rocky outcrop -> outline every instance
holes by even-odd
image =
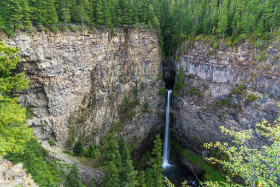
[[[181,73],[183,80],[184,87],[173,100],[173,113],[176,121],[173,127],[173,131],[177,139],[184,143],[185,146],[196,152],[201,152],[202,147],[200,145],[204,142],[225,141],[229,140],[220,133],[219,127],[223,126],[240,130],[249,129],[253,130],[253,138],[251,142],[252,147],[258,148],[265,141],[256,130],[256,124],[263,121],[274,122],[278,115],[279,108],[276,104],[279,102],[280,90],[280,51],[276,41],[267,50],[259,49],[246,42],[233,47],[228,47],[225,43],[217,41],[197,41],[192,44],[185,42],[177,52],[176,63],[175,62],[177,76]]]
[[[19,164],[15,165],[9,161],[0,157],[0,187],[12,187],[16,186],[31,187],[36,187],[39,185],[36,185],[30,175],[26,174],[25,170],[23,168],[23,164]]]
[[[157,94],[162,83],[159,77],[162,72],[161,59],[157,35],[154,31],[140,28],[108,29],[101,28],[93,30],[86,30],[74,33],[69,31],[55,33],[35,32],[31,33],[19,32],[12,38],[3,38],[9,45],[20,47],[21,62],[18,68],[19,72],[24,70],[30,81],[30,88],[26,91],[19,94],[19,101],[32,110],[34,117],[28,122],[40,140],[54,139],[60,145],[64,145],[69,136],[71,127],[75,128],[76,137],[80,136],[86,144],[94,143],[98,144],[101,137],[115,125],[123,132],[127,141],[139,146],[142,140],[146,138],[150,130],[161,126],[161,120],[158,116],[158,111],[163,107],[165,100]],[[122,112],[125,96],[129,100],[131,111],[128,116]],[[144,102],[148,107],[144,111]]]

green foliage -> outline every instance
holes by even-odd
[[[144,110],[147,111],[150,107],[150,105],[148,101],[145,101],[144,106]]]
[[[23,108],[21,104],[18,104],[18,99],[14,97],[12,98],[8,96],[12,91],[21,91],[28,88],[28,79],[24,79],[24,72],[12,75],[12,71],[15,70],[18,63],[20,59],[18,55],[19,49],[14,48],[6,46],[4,42],[0,42],[0,155],[4,155],[8,152],[12,151],[17,152],[24,151],[25,143],[34,137],[32,133],[32,129],[25,123],[26,119],[26,108]]]
[[[208,158],[211,163],[215,163],[222,164],[224,168],[229,174],[226,179],[227,179],[227,183],[223,183],[219,185],[216,185],[216,182],[208,182],[207,185],[210,186],[230,186],[235,185],[232,179],[233,178],[238,176],[244,179],[244,186],[277,186],[277,182],[280,171],[279,167],[280,163],[279,153],[280,133],[280,125],[272,125],[265,122],[256,125],[259,127],[258,132],[263,136],[267,138],[271,142],[269,146],[262,146],[262,150],[250,148],[248,143],[251,139],[252,135],[252,130],[237,131],[233,129],[226,129],[225,127],[221,127],[222,132],[227,135],[233,137],[233,143],[231,147],[226,143],[216,142],[215,144],[211,143],[205,144],[205,148],[216,148],[228,156],[228,160],[223,160],[212,157]]]
[[[71,123],[73,123],[73,118],[70,116],[68,120],[69,124],[72,124],[68,138],[66,142],[66,146],[68,147],[72,147],[73,143],[75,142],[76,136],[76,131],[75,126]]]
[[[31,140],[27,142],[26,143],[26,149],[21,153],[8,152],[10,153],[5,157],[10,160],[15,164],[19,162],[22,162],[26,171],[32,175],[32,177],[36,183],[40,186],[44,187],[60,185],[62,182],[62,180],[60,180],[65,178],[64,166],[53,159],[51,160],[45,157],[46,154],[41,145],[34,139]]]
[[[82,117],[79,117],[77,121],[79,122],[77,123],[82,123],[86,121],[86,120],[84,116],[80,116]]]
[[[247,101],[251,102],[258,99],[258,97],[253,94],[249,94],[251,95],[248,95]]]
[[[96,148],[94,148],[91,144],[87,150],[85,150],[85,156],[89,158],[96,158]]]
[[[101,151],[102,159],[105,170],[106,176],[102,185],[102,186],[106,187],[113,186],[135,186],[136,182],[136,176],[137,172],[134,170],[130,156],[129,150],[128,149],[122,136],[119,139],[119,140],[118,144],[115,137],[116,133],[112,132],[105,135],[101,142]]]
[[[188,93],[185,93],[191,96],[198,95],[196,96],[203,97],[203,94],[200,92],[199,92],[197,87],[192,87],[192,89],[186,92]]]
[[[139,90],[138,86],[138,82],[136,79],[135,83],[135,87],[134,90],[135,100],[139,99],[138,98]]]
[[[135,186],[137,183],[136,179],[137,171],[134,170],[133,165],[128,147],[127,147],[125,142],[123,136],[121,135],[118,142],[119,146],[119,151],[121,160],[121,164],[120,169],[119,178],[121,182],[121,186]]]
[[[49,145],[51,146],[55,145],[55,142],[52,140],[48,140]]]
[[[67,187],[81,187],[83,186],[81,181],[81,177],[80,174],[79,169],[76,164],[74,164],[71,169],[70,171],[66,177],[65,183],[64,186]]]
[[[172,142],[172,145],[176,153],[180,155],[179,156],[184,158],[186,159],[192,164],[201,169],[205,172],[203,176],[204,181],[217,181],[222,182],[220,181],[225,181],[221,174],[212,167],[203,159],[197,155],[187,150],[182,148],[177,142]]]
[[[76,142],[76,143],[73,149],[73,154],[77,156],[80,156],[84,154],[84,148],[82,143],[80,139]]]
[[[33,112],[32,108],[28,107],[26,107],[26,113],[25,114],[27,119],[32,119],[33,117]]]
[[[163,87],[161,87],[159,91],[159,95],[163,95],[166,91],[166,89],[163,85]]]
[[[237,94],[238,95],[242,93],[242,91],[246,89],[246,86],[244,85],[238,86],[237,84],[236,88],[232,91],[233,94]]]
[[[154,147],[152,151],[152,156],[150,159],[148,165],[150,166],[146,169],[145,173],[146,183],[147,186],[159,186],[157,187],[163,186],[163,178],[161,165],[162,163],[162,143],[159,133],[157,136],[156,134],[156,139],[153,141],[154,145]]]
[[[179,92],[183,89],[184,85],[184,72],[183,68],[179,68],[179,71],[177,77],[176,75],[176,79],[173,90],[173,95]]]
[[[225,106],[226,107],[230,107],[231,105],[228,99],[223,99],[225,100],[219,100],[214,102],[214,103],[216,107],[220,107],[220,108]]]

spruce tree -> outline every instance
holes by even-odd
[[[148,181],[149,180],[151,180],[154,182],[152,182],[154,186],[159,187],[163,186],[163,178],[161,165],[162,163],[162,142],[160,138],[160,135],[156,135],[156,139],[152,142],[154,142],[154,147],[152,151],[152,153],[153,157],[151,158],[149,162],[150,168],[151,171],[147,170],[146,172]],[[150,179],[151,178],[153,179]],[[148,185],[148,182],[147,183]]]
[[[83,186],[81,181],[81,177],[80,174],[79,169],[76,164],[74,164],[71,169],[70,171],[66,177],[65,183],[64,186],[67,187],[81,187]]]
[[[147,187],[145,177],[145,172],[143,171],[141,171],[139,176],[138,179],[138,185],[141,187]]]
[[[80,139],[79,139],[75,145],[73,149],[73,151],[74,155],[79,156],[83,155],[84,151],[83,145]]]
[[[124,140],[123,136],[121,135],[119,139],[119,151],[121,159],[121,163],[120,174],[120,180],[122,184],[122,186],[135,186],[137,183],[136,179],[137,171],[134,170],[133,165],[129,151]]]
[[[45,21],[44,14],[44,5],[43,1],[45,0],[31,0],[29,1],[30,5],[30,9],[32,17],[32,21],[34,22],[36,26],[42,27]]]
[[[107,26],[107,27],[111,27],[112,26],[110,12],[107,0],[102,0],[102,4],[103,20],[103,24]]]
[[[21,8],[20,7],[20,12],[23,26],[29,30],[32,28],[32,24],[31,20],[30,11],[27,0],[19,0],[19,4]]]
[[[10,18],[12,24],[14,28],[14,32],[17,29],[22,29],[24,28],[22,24],[22,17],[21,13],[22,9],[20,5],[18,0],[12,0],[10,6],[11,17]]]
[[[57,13],[54,5],[54,0],[44,0],[43,3],[43,10],[44,24],[47,25],[56,24],[58,21]]]
[[[94,23],[96,23],[98,25],[104,25],[105,23],[103,17],[103,7],[102,0],[96,0],[96,4],[94,12],[95,12]]]
[[[217,30],[222,36],[224,39],[224,35],[227,29],[228,23],[228,8],[229,0],[224,0],[223,7],[220,19],[220,22],[219,22]]]

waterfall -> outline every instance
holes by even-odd
[[[172,90],[168,90],[168,95],[166,109],[166,122],[165,129],[164,140],[163,157],[163,162],[162,167],[165,168],[169,166],[170,164],[168,163],[169,157],[169,125],[170,121],[169,117],[170,109],[170,100],[172,92]]]

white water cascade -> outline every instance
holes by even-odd
[[[170,102],[172,91],[173,90],[168,90],[168,96],[166,108],[166,119],[165,132],[164,139],[163,156],[163,161],[162,168],[165,168],[171,165],[168,163],[169,157],[169,126],[170,120],[169,116],[170,110]]]

